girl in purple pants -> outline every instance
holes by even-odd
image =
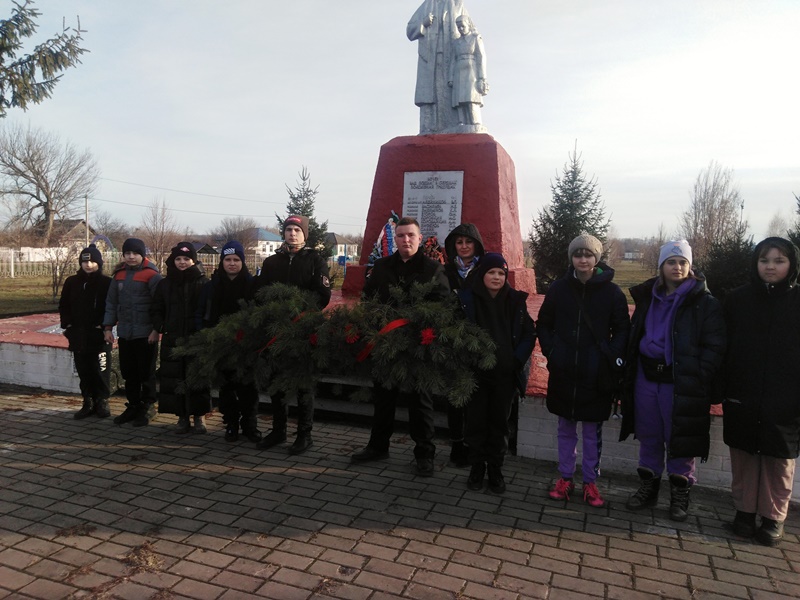
[[[688,516],[690,487],[696,482],[695,457],[707,458],[710,444],[710,408],[714,383],[724,356],[726,340],[725,325],[720,304],[709,292],[702,274],[691,269],[692,249],[685,240],[667,242],[660,250],[658,276],[630,289],[635,304],[628,355],[620,442],[633,432],[640,443],[638,474],[641,480],[640,487],[628,500],[627,508],[635,510],[656,506],[662,474],[666,466],[671,490],[670,519],[684,522]]]

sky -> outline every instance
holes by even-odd
[[[41,13],[37,41],[80,18],[88,53],[79,67],[66,71],[52,98],[26,111],[11,110],[6,120],[51,132],[96,156],[102,177],[89,209],[106,211],[135,227],[150,203],[165,200],[182,228],[204,234],[227,216],[245,216],[269,226],[286,213],[287,185],[293,188],[304,165],[319,188],[315,215],[332,231],[346,235],[363,233],[380,146],[396,137],[418,134],[419,112],[413,101],[418,49],[405,36],[405,25],[422,0],[215,0],[35,0]],[[797,33],[800,29],[800,3],[795,0],[662,0],[654,3],[640,0],[464,0],[485,44],[490,88],[483,111],[484,125],[515,161],[522,235],[526,235],[537,213],[552,200],[550,187],[576,146],[586,174],[595,177],[615,234],[620,237],[650,237],[662,226],[668,234],[677,233],[679,215],[688,207],[693,181],[712,160],[733,171],[752,235],[761,240],[776,213],[792,221],[800,188],[800,132]],[[0,15],[9,15],[11,3],[5,0]]]

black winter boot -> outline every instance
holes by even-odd
[[[784,521],[778,521],[762,517],[760,527],[755,533],[755,539],[760,543],[764,545],[773,547],[778,545],[784,536]]]
[[[468,456],[468,449],[463,441],[453,441],[451,444],[450,461],[457,467],[461,468],[471,465]]]
[[[106,418],[110,416],[110,412],[109,403],[107,398],[95,400],[95,413],[98,418]]]
[[[669,508],[670,519],[680,522],[686,521],[688,517],[688,511],[691,485],[688,479],[684,476],[676,474],[669,474],[670,488],[670,510]]]
[[[154,403],[149,403],[141,406],[140,410],[132,424],[135,427],[140,427],[149,425],[150,421],[156,416],[156,408]]]
[[[501,466],[499,465],[488,464],[488,486],[490,491],[496,494],[503,494],[506,490],[506,484],[501,470]]]
[[[738,510],[732,523],[732,528],[734,533],[739,536],[749,538],[753,537],[756,531],[756,513],[746,513]]]
[[[638,467],[637,472],[641,480],[640,487],[634,494],[630,496],[626,504],[627,509],[638,510],[655,506],[658,500],[658,495],[660,487],[661,479],[656,477],[653,471],[643,467]]]
[[[124,424],[132,421],[137,418],[137,417],[143,408],[143,404],[135,404],[128,402],[130,403],[126,403],[126,407],[124,411],[119,415],[112,420],[116,424]]]
[[[486,463],[483,462],[473,463],[467,482],[467,488],[474,491],[479,491],[483,489],[483,483],[486,471]]]
[[[93,400],[90,398],[84,398],[82,408],[74,414],[74,419],[81,420],[86,418],[95,412],[95,406]]]
[[[261,439],[257,446],[260,449],[269,449],[285,442],[287,439],[286,427],[282,429],[273,428],[271,432]]]
[[[303,453],[313,445],[313,441],[310,432],[299,432],[293,444],[289,448],[288,453],[292,455],[297,455]]]

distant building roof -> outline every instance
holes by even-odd
[[[277,234],[267,230],[263,228],[256,228],[256,236],[258,241],[277,242],[283,241],[282,240],[281,236]]]
[[[346,244],[350,245],[354,244],[354,242],[338,234],[331,232],[327,232],[325,238],[325,243],[329,245],[335,245]]]
[[[192,242],[192,245],[197,253],[208,254],[218,254],[218,251],[210,245],[203,242]]]

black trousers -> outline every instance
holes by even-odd
[[[314,408],[314,392],[301,392],[297,394],[298,414],[298,418],[297,435],[311,433],[313,428]],[[277,392],[271,396],[273,415],[273,430],[286,432],[288,419],[288,403],[285,393],[281,392]]]
[[[158,351],[158,343],[150,344],[146,338],[138,338],[129,340],[121,338],[118,340],[119,346],[119,357],[121,374],[125,382],[125,389],[127,401],[130,405],[151,404],[156,402],[155,392],[156,386],[155,368]]]
[[[450,438],[451,442],[460,442],[464,440],[465,428],[465,407],[457,407],[448,402],[447,403],[447,418]]]
[[[90,347],[80,351],[73,352],[74,365],[79,378],[79,387],[83,398],[95,400],[107,399],[110,395],[110,377],[111,345],[104,343],[101,347]]]
[[[433,443],[434,431],[434,417],[433,400],[429,395],[386,389],[376,383],[373,389],[374,415],[369,446],[381,452],[388,450],[394,430],[395,411],[398,401],[404,401],[408,404],[410,436],[415,443],[414,454],[416,458],[433,458],[435,454],[435,447]]]
[[[469,459],[472,464],[486,462],[491,465],[502,466],[508,450],[509,422],[516,386],[513,376],[504,376],[492,377],[481,378],[478,388],[470,400],[466,414],[465,440],[469,449]]]
[[[223,373],[226,381],[219,388],[219,408],[226,426],[235,426],[245,432],[257,431],[258,403],[259,399],[257,387],[252,383],[244,384],[234,381],[234,373]]]

